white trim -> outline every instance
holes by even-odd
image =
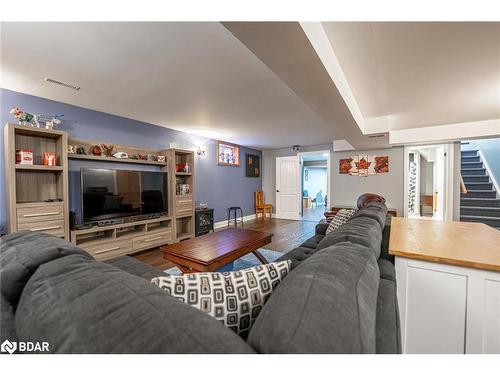
[[[434,146],[442,146],[446,155],[444,162],[445,174],[443,184],[443,221],[453,221],[454,203],[454,185],[455,187],[454,178],[454,164],[455,156],[453,143],[439,143]],[[421,218],[420,215],[413,216],[408,214],[408,184],[409,162],[409,153],[413,148],[417,148],[420,146],[429,146],[427,145],[405,145],[404,148],[404,217],[414,217]],[[420,190],[420,166],[418,172],[418,180],[417,189]],[[420,203],[420,191],[418,191],[417,200],[418,206]]]
[[[494,176],[491,172],[491,168],[490,168],[488,163],[482,151],[480,150],[478,150],[478,154],[480,155],[481,161],[482,161],[490,179],[492,182],[496,190],[497,194],[497,197],[500,193],[500,188],[498,183]]]
[[[222,220],[224,221],[215,222],[214,225],[214,229],[219,229],[227,226],[228,221],[226,220]],[[251,214],[243,217],[243,222],[246,222],[255,219],[255,214]],[[276,217],[275,216],[273,212],[272,217]],[[268,217],[270,216],[266,216],[266,219],[270,218]],[[234,218],[230,220],[232,220],[232,222],[234,222]],[[233,225],[230,227],[234,227]]]
[[[415,128],[396,130],[389,131],[389,144],[393,145],[402,144],[413,144],[417,145],[427,143],[444,143],[462,140],[469,140],[479,138],[496,137],[500,135],[500,119],[462,123],[434,126]]]

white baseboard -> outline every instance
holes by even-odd
[[[218,229],[220,228],[227,227],[227,220],[222,220],[224,221],[215,222],[214,225],[214,229]],[[251,215],[244,216],[243,219],[244,222],[252,220],[256,219],[255,218],[255,214],[251,214]],[[234,223],[234,218],[230,221]],[[273,212],[272,217],[274,217],[274,213]],[[261,218],[260,214],[259,216],[259,220]],[[268,215],[267,218],[269,217]]]

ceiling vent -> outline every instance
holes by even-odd
[[[380,133],[382,134],[376,134],[367,136],[370,138],[381,138],[386,137],[386,134],[384,133]]]
[[[62,86],[78,91],[80,90],[80,86],[77,86],[73,85],[63,82],[46,77],[44,79],[46,82]]]

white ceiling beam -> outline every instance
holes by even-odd
[[[334,51],[321,22],[299,22],[303,30],[324,66],[340,93],[347,106],[361,131],[364,133],[364,119],[356,100],[349,85]]]
[[[500,137],[500,119],[494,119],[492,120],[442,125],[398,130],[391,130],[389,133],[389,141],[390,145],[417,144],[448,142],[493,137]]]

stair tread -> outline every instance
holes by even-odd
[[[500,198],[481,198],[465,197],[461,197],[461,200],[473,200],[490,201],[496,201],[500,200]],[[471,191],[470,189],[469,191]]]
[[[462,206],[461,209],[465,209],[480,210],[498,211],[500,211],[500,207],[481,206]]]
[[[489,221],[493,220],[494,221],[499,221],[500,223],[500,217],[481,216],[473,215],[460,215],[460,218],[473,219],[475,219]]]
[[[476,190],[472,189],[468,189],[468,192],[473,192],[471,193],[480,192],[496,192],[496,190],[492,189]]]

